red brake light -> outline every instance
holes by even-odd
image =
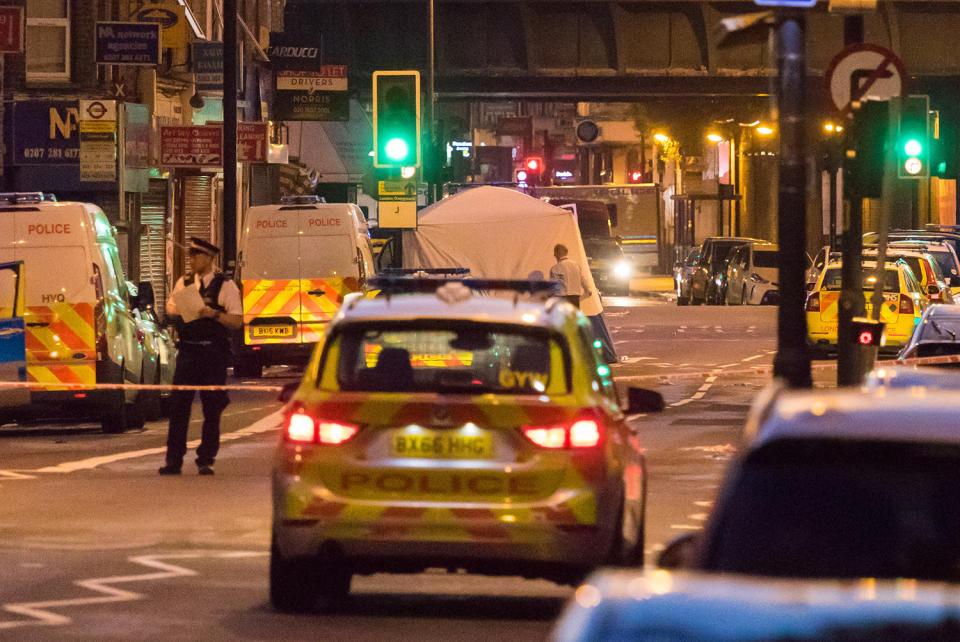
[[[287,424],[286,433],[287,438],[291,441],[303,443],[319,443],[331,445],[341,444],[352,438],[359,431],[356,426],[323,420],[318,421],[303,412],[296,412],[290,416]]]
[[[523,429],[525,436],[538,446],[554,449],[563,448],[566,442],[566,429],[560,425],[556,427],[524,427]]]
[[[913,300],[908,296],[904,294],[901,294],[899,300],[899,314],[914,314],[914,307]]]
[[[301,442],[313,442],[315,438],[315,424],[313,419],[307,415],[302,413],[295,413],[290,416],[288,421],[286,433],[288,439],[292,441]]]
[[[805,308],[805,312],[820,312],[820,296],[819,292],[812,292],[807,298]]]
[[[346,442],[354,436],[359,429],[355,426],[326,421],[319,423],[318,431],[320,443],[336,445]]]
[[[567,426],[562,425],[543,427],[523,427],[523,433],[528,439],[538,446],[550,449],[573,448],[591,448],[596,446],[600,443],[601,431],[599,423],[592,419],[580,419]]]
[[[600,428],[596,421],[589,419],[583,419],[575,422],[569,429],[569,439],[571,447],[576,448],[584,448],[597,446],[600,440]]]

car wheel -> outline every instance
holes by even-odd
[[[348,561],[338,547],[330,546],[321,550],[317,565],[317,587],[320,597],[326,600],[342,600],[349,596],[352,578],[352,573]]]
[[[680,306],[686,306],[690,304],[690,300],[689,297],[684,297],[680,295],[678,295],[677,300],[677,305]]]
[[[128,406],[125,402],[122,391],[117,391],[116,400],[109,406],[103,409],[101,416],[101,427],[103,432],[109,434],[116,434],[123,433],[127,428],[129,424],[128,411]]]
[[[270,602],[275,609],[285,612],[307,612],[314,608],[317,595],[317,576],[315,572],[315,564],[308,558],[284,558],[274,540],[271,545],[269,572],[269,590]]]
[[[740,303],[742,305],[748,305],[749,303],[748,299],[747,298],[747,291],[746,286],[744,286],[742,291]]]

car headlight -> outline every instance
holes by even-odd
[[[614,275],[620,278],[627,278],[631,276],[632,272],[632,267],[629,262],[624,261],[620,261],[614,265],[613,270]]]

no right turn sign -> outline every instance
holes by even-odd
[[[906,73],[901,61],[894,53],[877,45],[860,43],[849,46],[834,57],[826,74],[827,83],[832,102],[839,113],[844,116],[850,114],[852,102],[869,99],[884,100],[901,95],[906,78]]]

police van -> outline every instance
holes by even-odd
[[[113,229],[103,211],[93,203],[57,202],[53,195],[40,193],[0,194],[0,262],[22,262],[24,266],[26,381],[51,384],[42,390],[31,390],[26,405],[12,410],[26,412],[31,406],[68,413],[99,417],[104,432],[118,432],[143,425],[145,408],[152,403],[151,394],[128,390],[99,390],[92,387],[102,383],[160,383],[161,364],[144,364],[144,358],[143,342],[155,340],[141,328],[139,307],[153,307],[151,296],[135,297],[125,280]],[[91,389],[58,389],[57,383],[88,384]],[[0,281],[0,301],[7,299],[3,291],[13,281]]]
[[[252,207],[247,210],[240,247],[240,271],[243,299],[243,322],[242,339],[235,356],[234,375],[242,377],[259,377],[265,365],[306,362],[329,321],[336,313],[345,296],[352,292],[365,292],[367,279],[375,274],[369,232],[362,212],[357,205],[348,203],[326,203],[314,196],[287,197],[279,204]]]

